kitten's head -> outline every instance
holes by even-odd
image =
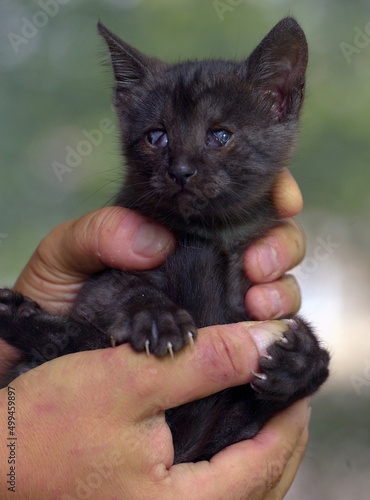
[[[177,64],[169,64],[147,56],[125,43],[100,24],[99,29],[109,47],[116,83],[114,100],[120,123],[124,153],[127,159],[127,173],[126,186],[118,197],[118,203],[124,204],[162,221],[170,227],[183,227],[186,223],[218,226],[245,220],[253,217],[256,206],[268,196],[278,173],[289,160],[298,126],[299,113],[303,100],[308,51],[304,33],[295,20],[287,18],[277,24],[245,62],[235,62],[215,60],[189,61]]]

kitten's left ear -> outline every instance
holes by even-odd
[[[303,31],[297,22],[292,18],[285,18],[277,24],[263,40],[249,57],[244,66],[247,78],[258,90],[258,100],[267,108],[271,110],[276,121],[283,121],[293,115],[297,115],[303,102],[305,83],[305,75],[308,59],[308,48],[306,39]]]
[[[157,67],[164,64],[159,60],[145,55],[125,42],[115,35],[99,22],[98,27],[99,33],[104,37],[109,49],[118,91],[130,90],[133,86],[142,84],[146,78],[150,78]]]

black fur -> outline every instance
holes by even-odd
[[[199,327],[248,320],[244,305],[244,296],[250,285],[243,272],[243,254],[247,246],[279,223],[271,198],[271,191],[279,173],[289,160],[297,134],[300,110],[302,105],[308,52],[304,33],[293,19],[288,18],[281,21],[265,38],[246,61],[191,61],[170,65],[142,54],[99,25],[99,30],[108,44],[116,81],[114,100],[120,122],[123,151],[127,161],[126,180],[116,199],[116,204],[133,209],[162,223],[177,236],[176,251],[157,269],[140,273],[114,270],[107,270],[95,275],[85,284],[68,316],[51,315],[23,296],[9,290],[0,290],[0,336],[23,352],[23,363],[18,368],[18,373],[47,360],[67,353],[110,346],[112,338],[117,343],[130,342],[137,351],[147,350],[160,357],[177,351],[189,342],[189,331],[194,339]],[[270,417],[296,400],[317,390],[327,377],[329,358],[306,323],[298,317],[286,328],[285,341],[278,341],[269,348],[269,358],[260,358],[260,368],[266,376],[263,380],[256,378],[253,384],[225,390],[213,396],[167,411],[166,418],[173,434],[176,462],[205,460],[229,444],[254,436]]]

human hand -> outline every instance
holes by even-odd
[[[173,465],[173,450],[171,434],[164,418],[164,410],[233,386],[251,382],[258,363],[256,336],[261,326],[253,329],[253,322],[202,328],[193,351],[188,347],[177,354],[175,359],[148,357],[143,353],[135,353],[127,343],[114,348],[71,354],[44,364],[22,375],[12,382],[15,393],[16,416],[15,429],[15,460],[16,474],[14,498],[25,500],[73,499],[82,498],[101,500],[116,498],[121,500],[226,499],[279,500],[283,498],[293,479],[307,443],[309,410],[307,400],[300,401],[271,420],[254,439],[241,442],[224,449],[209,461]],[[278,322],[264,323],[264,330],[275,334],[284,330],[286,326]],[[0,498],[7,492],[6,473],[0,475]],[[7,388],[0,391],[0,408],[6,408]],[[0,463],[6,463],[6,444],[0,447]],[[0,436],[6,436],[6,419],[0,419]]]

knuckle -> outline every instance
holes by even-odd
[[[203,371],[207,377],[210,377],[216,381],[223,383],[238,383],[243,382],[247,374],[247,364],[243,355],[244,350],[242,347],[243,343],[238,335],[225,335],[225,329],[221,326],[212,327],[212,333],[207,336],[208,344],[203,344],[199,354],[201,362],[203,366]]]

